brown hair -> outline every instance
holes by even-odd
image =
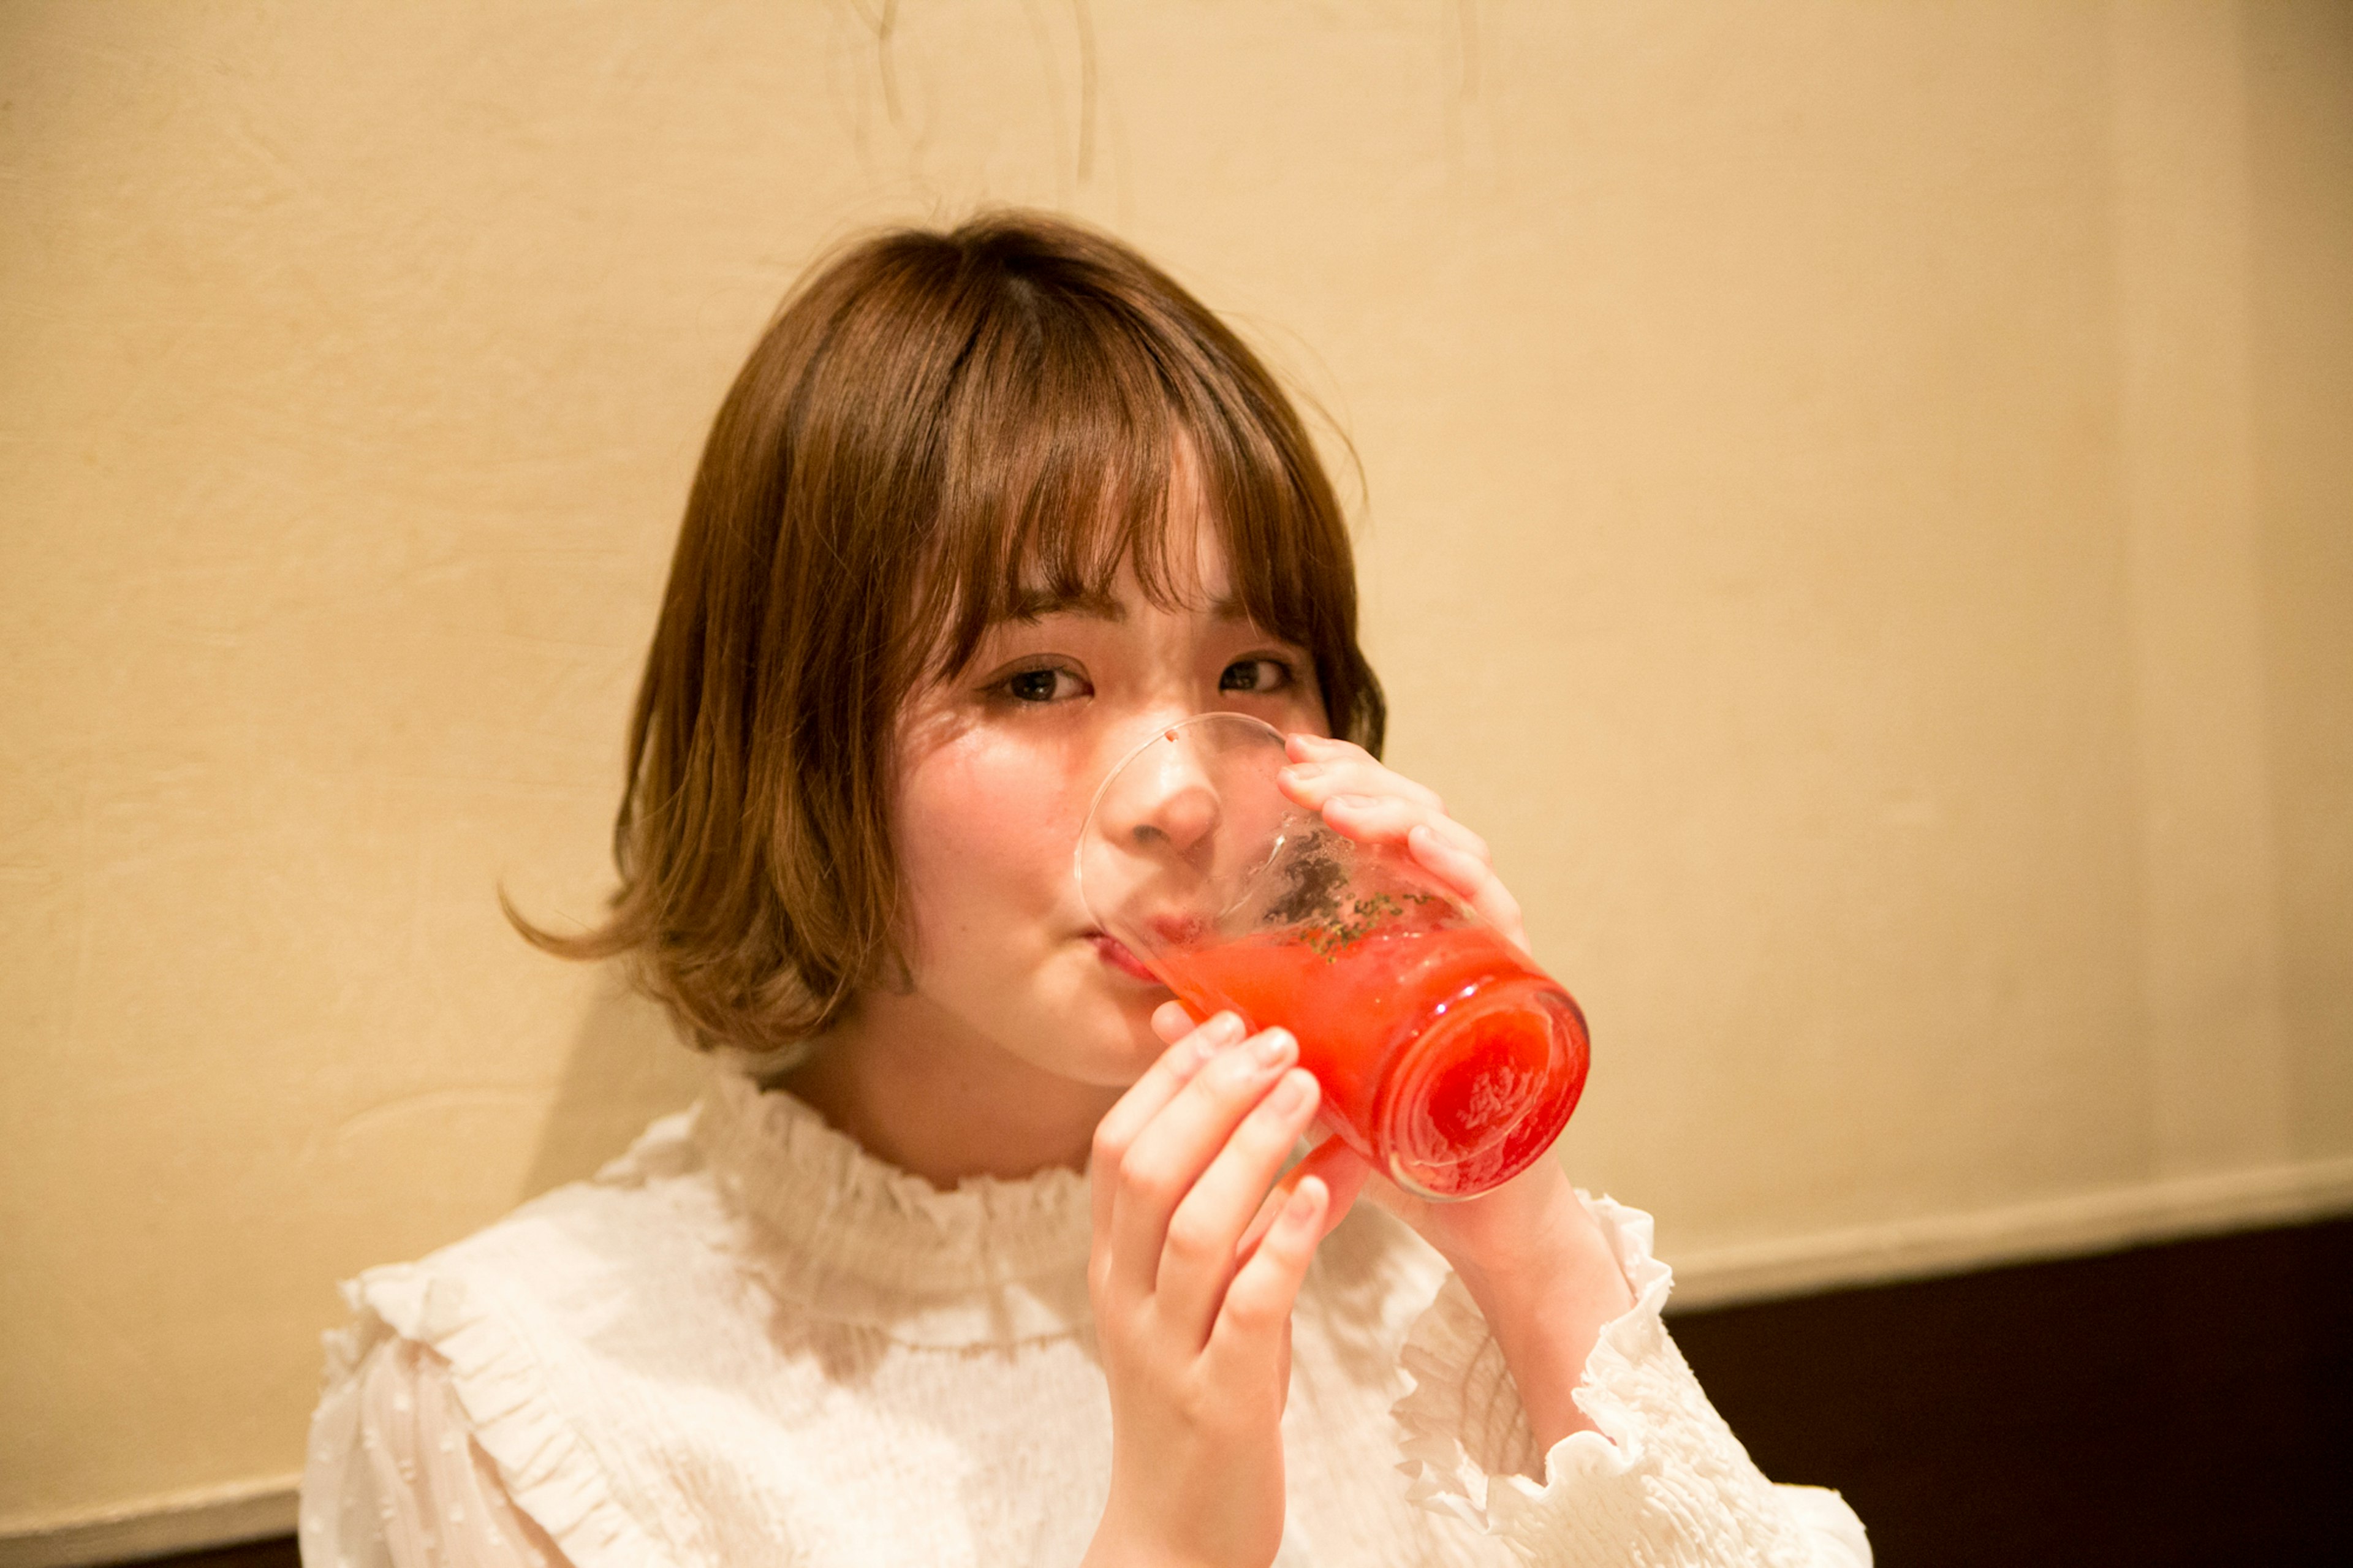
[[[1379,752],[1386,713],[1379,685],[1357,645],[1353,556],[1337,501],[1297,415],[1250,349],[1176,283],[1120,243],[1055,218],[1002,213],[946,232],[892,231],[859,242],[811,273],[785,302],[723,399],[691,489],[632,723],[628,779],[613,837],[622,883],[604,925],[574,937],[542,931],[508,907],[509,917],[536,946],[573,958],[633,954],[641,984],[670,1007],[698,1043],[770,1050],[821,1032],[858,990],[903,974],[896,922],[902,891],[889,830],[894,718],[918,683],[961,670],[987,628],[1040,591],[1057,601],[1106,594],[1124,561],[1155,605],[1177,603],[1166,517],[1173,468],[1186,450],[1250,617],[1310,653],[1332,732]]]

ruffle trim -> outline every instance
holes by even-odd
[[[512,1501],[553,1538],[573,1568],[659,1568],[678,1559],[615,1498],[605,1468],[581,1436],[557,1416],[544,1374],[523,1342],[466,1285],[415,1264],[371,1269],[341,1288],[361,1322],[331,1340],[330,1363],[349,1376],[380,1334],[365,1332],[367,1313],[392,1332],[432,1348],[448,1363],[453,1384],[478,1441],[494,1463]]]
[[[1725,1568],[1870,1562],[1862,1529],[1835,1494],[1813,1494],[1799,1504],[1763,1476],[1707,1400],[1664,1327],[1662,1313],[1672,1284],[1672,1270],[1651,1256],[1653,1222],[1642,1212],[1578,1194],[1598,1223],[1636,1299],[1631,1309],[1603,1325],[1573,1397],[1597,1430],[1571,1434],[1541,1457],[1541,1483],[1527,1475],[1535,1453],[1523,1406],[1486,1325],[1461,1280],[1450,1275],[1432,1307],[1410,1330],[1402,1359],[1416,1385],[1393,1409],[1401,1427],[1409,1499],[1503,1538],[1525,1559],[1551,1565],[1592,1564]]]
[[[1500,1350],[1461,1278],[1450,1272],[1432,1304],[1410,1329],[1399,1360],[1415,1385],[1392,1409],[1403,1431],[1399,1468],[1409,1479],[1409,1499],[1493,1534],[1511,1534],[1533,1510],[1556,1511],[1539,1500],[1559,1485],[1622,1486],[1651,1466],[1642,1416],[1626,1393],[1639,1365],[1658,1356],[1665,1345],[1662,1312],[1672,1283],[1672,1268],[1651,1255],[1654,1225],[1648,1214],[1579,1193],[1580,1200],[1597,1219],[1636,1298],[1633,1307],[1604,1325],[1573,1398],[1599,1430],[1573,1434],[1541,1456]],[[1542,1484],[1525,1473],[1542,1461]]]
[[[1013,1343],[1082,1332],[1091,1321],[1085,1279],[1092,1226],[1086,1180],[1075,1172],[1053,1169],[1019,1181],[973,1176],[946,1192],[871,1156],[799,1100],[781,1091],[765,1091],[741,1072],[719,1071],[685,1129],[704,1157],[725,1204],[753,1226],[743,1260],[781,1300],[816,1318],[869,1328],[897,1342],[934,1349]],[[646,1159],[633,1158],[614,1175],[626,1180]]]

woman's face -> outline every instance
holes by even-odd
[[[1234,604],[1229,572],[1213,528],[1196,528],[1198,585],[1182,609],[1155,608],[1124,573],[1107,603],[1046,606],[1035,618],[997,624],[960,676],[912,696],[901,717],[894,843],[911,899],[908,952],[914,994],[892,999],[892,1013],[932,1036],[990,1055],[992,1048],[1062,1078],[1106,1089],[1130,1084],[1161,1049],[1147,1019],[1169,993],[1095,928],[1074,882],[1073,851],[1095,789],[1107,771],[1156,729],[1193,713],[1225,710],[1253,715],[1286,731],[1327,732],[1324,708],[1307,653],[1253,625]]]

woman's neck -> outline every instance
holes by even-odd
[[[1083,1169],[1095,1125],[1122,1092],[1055,1075],[977,1035],[921,997],[868,993],[845,1019],[814,1043],[806,1059],[776,1081],[875,1157],[945,1189],[969,1175],[1018,1179],[1051,1167]]]

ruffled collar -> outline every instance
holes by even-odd
[[[783,1301],[818,1319],[865,1326],[903,1343],[945,1348],[1012,1343],[1084,1331],[1090,1322],[1085,1274],[1092,1227],[1086,1180],[1076,1173],[1054,1168],[1018,1181],[973,1176],[948,1192],[875,1158],[794,1096],[760,1087],[741,1070],[716,1070],[691,1118],[691,1132],[725,1198],[754,1229],[753,1264]]]

